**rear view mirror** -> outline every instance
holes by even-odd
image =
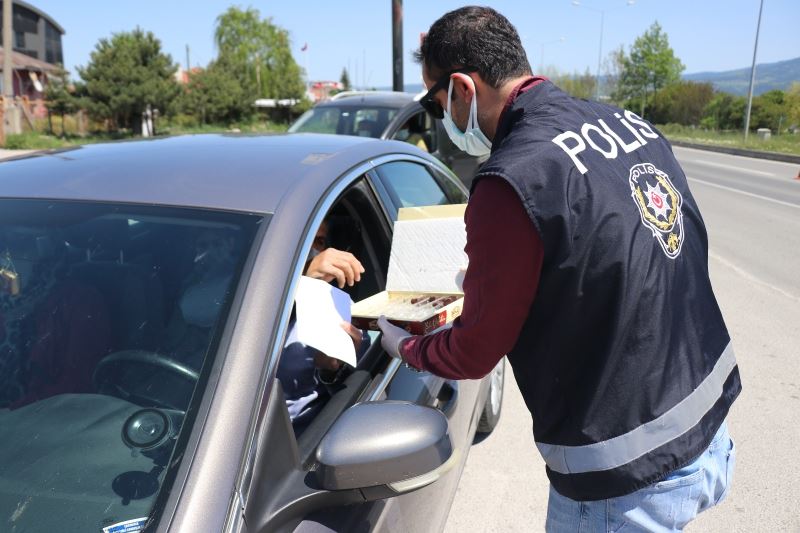
[[[448,431],[447,419],[439,410],[407,402],[385,401],[356,404],[343,413],[319,445],[316,456],[319,466],[316,472],[317,481],[322,488],[328,490],[362,489],[365,499],[384,498],[412,491],[434,482],[458,462],[459,453],[453,450]]]

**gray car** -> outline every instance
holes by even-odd
[[[418,101],[419,95],[403,92],[381,91],[347,92],[336,94],[331,100],[320,102],[297,119],[289,128],[289,132],[322,133],[332,133],[346,135],[353,135],[408,142],[432,154],[454,172],[468,188],[480,166],[488,157],[476,157],[459,150],[448,137],[441,121],[435,119],[425,111]]]
[[[361,282],[347,289],[355,302],[384,288],[394,219],[400,207],[465,202],[465,189],[438,160],[408,144],[345,136],[303,134],[256,137],[211,135],[92,145],[0,163],[0,456],[0,514],[5,531],[415,531],[439,531],[443,527],[475,432],[491,432],[500,415],[504,362],[483,380],[455,382],[405,368],[385,354],[374,331],[365,340],[358,364],[318,388],[301,427],[287,409],[288,392],[302,377],[280,379],[293,321],[293,296],[321,222],[329,221],[329,245],[352,251],[366,267]]]

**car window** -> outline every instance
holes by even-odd
[[[325,216],[324,221],[315,231],[311,257],[304,259],[304,272],[310,267],[314,258],[321,254],[333,252],[350,254],[363,265],[364,269],[359,281],[343,289],[353,301],[358,301],[381,291],[385,286],[385,273],[388,267],[389,246],[388,225],[381,220],[376,201],[362,178],[339,198]],[[354,369],[340,363],[315,349],[305,345],[298,339],[294,318],[291,318],[276,375],[284,394],[289,415],[295,433],[298,437],[311,425],[332,396]],[[373,332],[353,330],[358,367],[369,364],[365,359],[369,354],[377,335]]]
[[[0,200],[0,426],[4,431],[0,443],[0,515],[13,518],[15,528],[28,531],[74,530],[95,532],[107,526],[152,515],[155,500],[170,490],[167,480],[179,465],[198,403],[203,394],[221,330],[261,217],[181,209],[75,202]]]
[[[443,190],[425,166],[407,161],[395,161],[379,166],[377,170],[385,183],[394,202],[400,207],[407,207],[433,205],[441,205],[450,203]]]
[[[437,170],[435,173],[437,177],[437,181],[444,190],[447,196],[452,203],[460,204],[461,203],[467,203],[468,197],[463,188],[453,179],[444,173]]]
[[[351,104],[339,106],[326,104],[315,107],[305,113],[289,128],[289,132],[318,133],[331,133],[379,138],[388,124],[398,113],[398,109],[394,108],[370,106],[362,107],[355,106]]]
[[[337,129],[341,113],[340,108],[317,107],[309,110],[302,115],[289,129],[290,132],[323,133],[337,133]]]
[[[427,112],[422,111],[409,118],[397,131],[392,138],[398,140],[410,143],[429,153],[435,152],[438,147],[438,141],[436,134],[435,122]]]

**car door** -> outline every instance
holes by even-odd
[[[446,519],[474,427],[478,382],[452,383],[426,373],[413,372],[388,357],[381,348],[377,332],[371,332],[372,344],[353,371],[340,384],[313,419],[299,434],[292,428],[282,395],[282,387],[272,386],[272,398],[260,400],[268,407],[262,426],[265,432],[252,466],[246,475],[240,493],[249,493],[242,504],[247,531],[266,531],[292,523],[281,516],[281,509],[292,509],[291,513],[300,514],[299,524],[291,526],[293,531],[390,531],[438,531]],[[315,454],[322,440],[344,411],[357,402],[388,400],[406,401],[439,409],[447,418],[456,456],[455,467],[433,484],[411,493],[370,502],[341,505],[335,494],[316,494],[308,478],[315,468]],[[351,248],[367,270],[360,283],[350,290],[352,299],[357,300],[384,289],[391,237],[392,220],[398,209],[381,177],[383,170],[356,176],[342,194],[328,203],[332,204],[323,217],[310,221],[306,241],[313,241],[313,233],[323,218],[349,218],[357,222],[358,246]],[[420,159],[414,164],[427,173],[427,179],[435,180]],[[438,202],[449,203],[451,199],[439,188]],[[315,498],[325,499],[323,506],[308,503]],[[429,197],[418,197],[419,202],[428,203]],[[278,339],[286,337],[284,331],[277,334]],[[462,196],[452,196],[463,201],[463,191],[459,191]],[[386,171],[393,175],[393,166]],[[303,270],[300,263],[296,271]]]
[[[441,409],[448,418],[452,439],[465,458],[474,435],[475,425],[480,409],[479,400],[482,396],[480,380],[447,380],[425,372],[416,372],[401,366],[395,378],[387,388],[387,398],[392,399],[403,399],[427,403]],[[463,187],[453,176],[432,163],[407,160],[397,160],[378,165],[370,175],[374,180],[374,186],[386,209],[386,214],[392,221],[396,221],[399,208],[404,207],[465,203],[468,198]],[[386,516],[411,527],[410,531],[436,531],[446,521],[447,509],[443,514],[441,508],[431,508],[432,493],[449,495],[448,505],[455,493],[462,464],[448,476],[438,481],[435,488],[431,487],[394,499],[387,503]],[[410,517],[416,517],[419,521],[412,523]]]

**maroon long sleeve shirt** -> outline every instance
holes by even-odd
[[[519,197],[510,184],[500,177],[490,176],[478,181],[472,193],[465,214],[467,241],[465,251],[470,261],[463,283],[465,297],[462,315],[454,321],[452,328],[433,335],[411,337],[401,345],[401,351],[406,362],[412,366],[449,379],[476,379],[488,374],[501,358],[513,348],[532,305],[538,285],[543,259],[542,242]],[[545,79],[532,76],[519,84],[512,92],[500,117],[500,121],[517,96]]]
[[[467,237],[466,252],[469,262],[463,283],[465,297],[462,315],[454,321],[452,328],[432,335],[412,337],[401,346],[404,359],[412,366],[449,379],[476,379],[485,376],[515,344],[535,296],[541,269],[543,253],[541,239],[515,191],[504,179],[492,176],[480,180],[471,195],[465,215]]]

